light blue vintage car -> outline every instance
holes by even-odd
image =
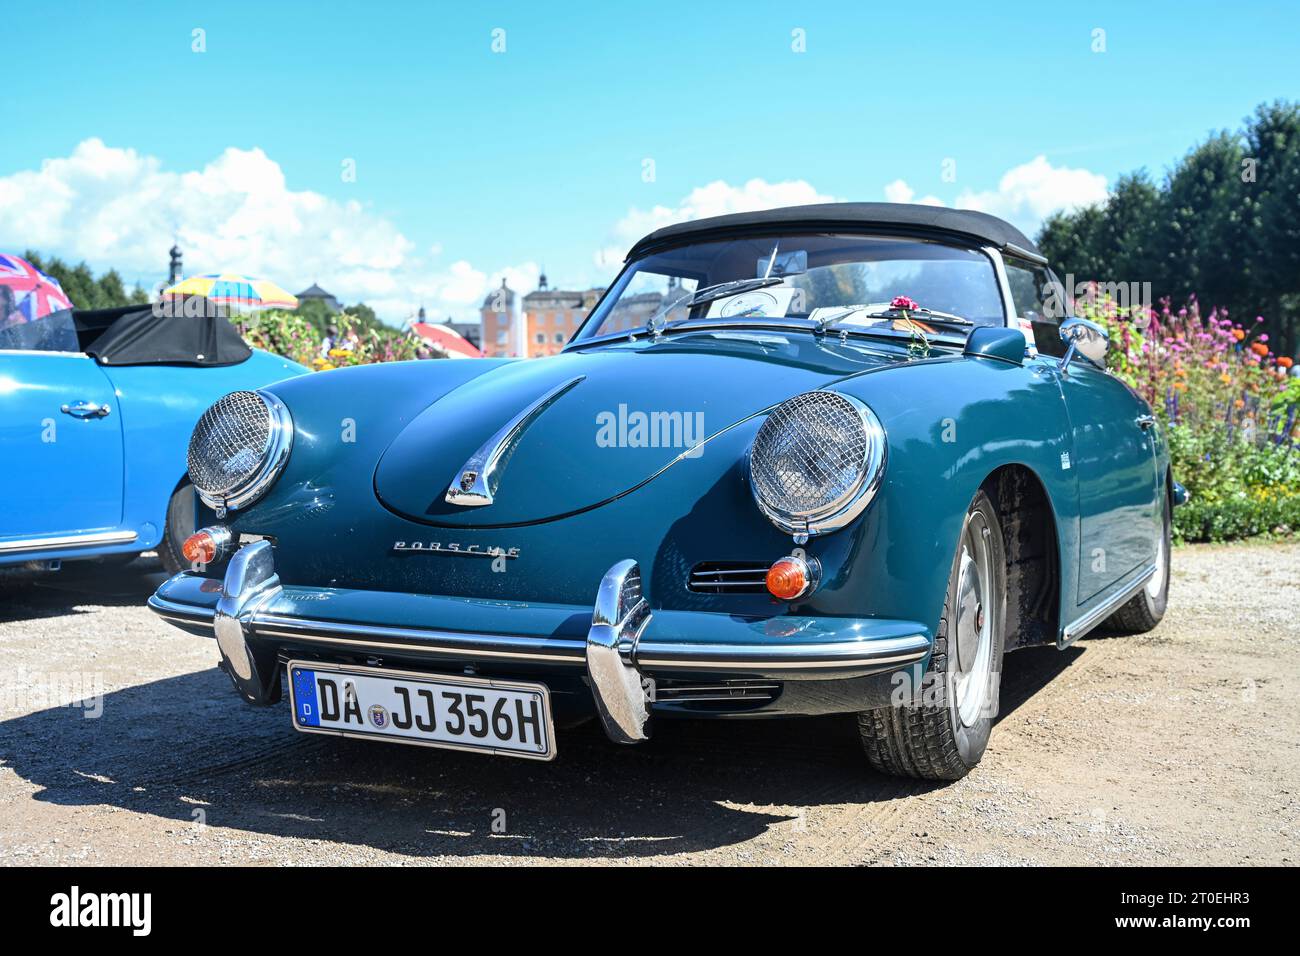
[[[186,476],[185,456],[188,439],[202,411],[221,395],[234,389],[259,387],[307,370],[297,364],[247,347],[224,317],[192,313],[179,304],[175,315],[148,306],[96,311],[60,311],[0,331],[0,566],[28,565],[44,569],[56,568],[62,560],[93,558],[124,561],[143,551],[156,549],[165,567],[174,573],[184,566],[179,547],[194,529],[194,495]]]
[[[1106,332],[1065,312],[1058,285],[1032,243],[1008,224],[980,213],[887,204],[831,204],[723,217],[667,227],[642,240],[575,338],[554,358],[396,364],[344,370],[225,396],[202,416],[189,447],[190,475],[205,505],[191,551],[211,564],[168,580],[148,602],[165,620],[217,639],[223,665],[246,702],[275,704],[286,683],[297,730],[548,759],[557,755],[556,726],[598,715],[611,740],[643,741],[658,717],[719,718],[838,713],[854,715],[870,765],[887,772],[936,779],[960,778],[981,759],[996,715],[1003,653],[1035,644],[1065,646],[1104,622],[1125,632],[1151,629],[1164,614],[1169,576],[1170,508],[1178,497],[1162,432],[1146,402],[1105,370]]]

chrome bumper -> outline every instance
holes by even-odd
[[[644,739],[656,677],[773,678],[784,681],[848,679],[895,670],[924,660],[931,647],[929,633],[914,622],[855,619],[781,617],[747,621],[723,614],[661,610],[652,612],[641,591],[641,574],[636,561],[620,561],[603,577],[592,616],[582,618],[574,607],[517,605],[510,615],[522,633],[500,634],[502,602],[476,602],[422,595],[282,587],[273,567],[270,543],[258,541],[235,552],[221,585],[185,572],[167,581],[147,603],[157,615],[189,632],[217,637],[225,665],[242,697],[257,704],[278,701],[277,644],[289,643],[346,653],[383,654],[426,660],[433,666],[510,664],[583,670],[589,679],[598,710],[609,736],[624,743]],[[464,631],[424,627],[420,621],[455,619]],[[376,605],[382,606],[386,619],[405,623],[374,623]]]

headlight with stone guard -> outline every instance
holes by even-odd
[[[190,479],[204,503],[220,514],[252,503],[269,489],[288,459],[293,433],[292,421],[288,410],[278,398],[266,392],[236,391],[221,398],[204,413],[195,427],[189,444],[187,459]]]
[[[800,394],[775,407],[759,430],[751,448],[749,461],[752,492],[761,511],[779,528],[799,538],[841,529],[863,511],[880,486],[886,461],[886,435],[876,415],[861,401],[839,392],[820,390]]]

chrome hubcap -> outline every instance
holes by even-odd
[[[1153,600],[1157,599],[1164,584],[1166,556],[1165,540],[1162,532],[1157,542],[1156,559],[1155,564],[1157,569],[1146,585],[1146,591]]]
[[[993,597],[991,590],[993,580],[989,539],[991,531],[982,514],[975,512],[967,517],[961,540],[954,621],[952,675],[954,696],[959,719],[964,726],[972,726],[983,713],[988,694],[992,665],[993,623],[986,611]]]

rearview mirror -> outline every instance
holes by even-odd
[[[1060,336],[1067,345],[1067,350],[1061,361],[1061,367],[1064,371],[1077,352],[1099,367],[1104,367],[1109,338],[1106,330],[1096,323],[1077,317],[1071,317],[1064,320],[1060,328]]]

